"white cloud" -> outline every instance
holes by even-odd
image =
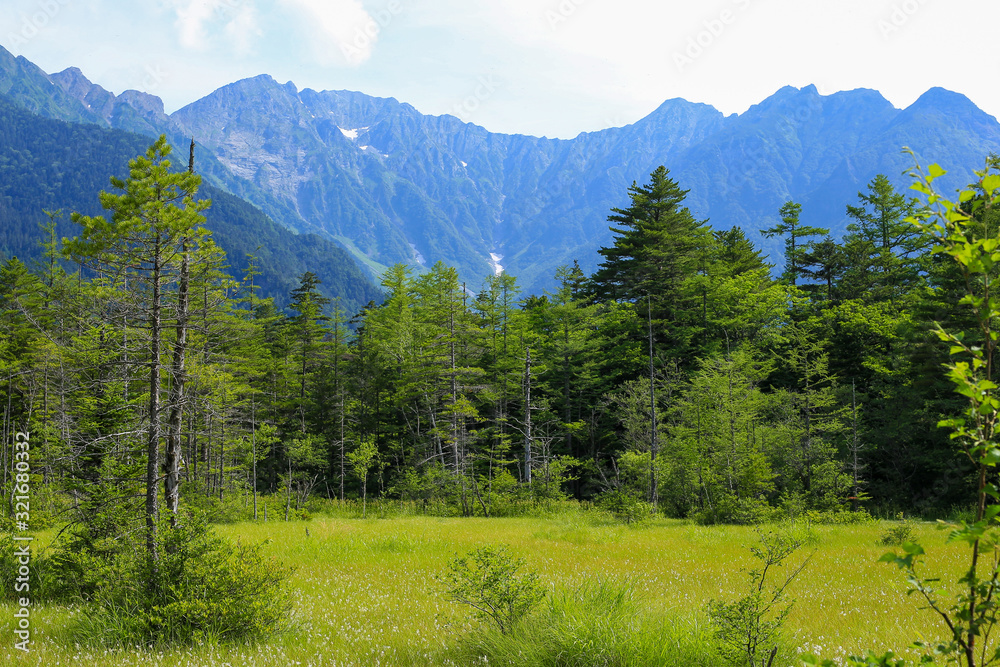
[[[177,18],[175,24],[178,30],[181,45],[188,49],[202,50],[206,48],[207,44],[205,25],[211,18],[219,4],[219,0],[176,0],[174,5]]]
[[[233,9],[233,15],[226,24],[224,30],[226,36],[238,56],[245,56],[252,53],[256,39],[262,36],[263,32],[259,24],[256,8],[251,4],[243,4]]]
[[[1000,4],[992,0],[842,0],[820,3],[797,0],[714,0],[702,4],[679,0],[503,0],[439,0],[414,4],[422,25],[454,38],[452,54],[441,47],[433,64],[452,72],[465,69],[467,80],[489,71],[508,85],[477,113],[475,121],[492,129],[572,136],[578,131],[635,121],[673,96],[712,104],[725,113],[742,112],[786,84],[801,86],[813,83],[826,92],[872,86],[898,106],[906,105],[935,84],[965,93],[994,113],[1000,106],[1000,96],[982,84],[980,63],[995,62],[990,31],[1000,19]],[[681,61],[688,48],[695,57]],[[458,92],[439,94],[445,101]],[[449,109],[448,103],[438,103],[436,109]],[[945,45],[962,43],[958,51]]]
[[[215,40],[220,26],[226,42],[233,50],[237,56],[246,56],[252,52],[255,42],[263,33],[259,25],[257,10],[252,0],[172,0],[178,37],[181,46],[187,49],[197,51],[207,51],[219,43]]]
[[[293,8],[300,14],[310,28],[313,55],[321,65],[334,65],[346,62],[351,65],[360,65],[370,58],[381,29],[379,25],[365,9],[359,0],[280,0],[280,4]]]
[[[907,105],[928,88],[937,84],[967,95],[988,112],[1000,116],[1000,91],[984,82],[983,75],[996,60],[993,33],[1000,18],[1000,4],[994,0],[847,0],[822,3],[793,0],[714,0],[699,4],[684,0],[255,0],[134,0],[125,12],[121,0],[1,0],[0,43],[50,72],[77,65],[94,81],[114,91],[150,86],[170,111],[234,80],[262,73],[319,90],[336,87],[405,100],[426,113],[450,113],[474,96],[476,109],[467,119],[492,130],[570,137],[581,131],[634,122],[672,96],[710,103],[725,113],[740,112],[785,85],[816,84],[823,93],[860,87],[876,88],[898,107]],[[703,45],[693,62],[679,68],[675,54],[684,53],[692,40]],[[499,83],[486,99],[476,95],[483,79]]]

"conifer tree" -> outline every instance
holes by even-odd
[[[163,135],[143,155],[131,160],[128,179],[111,178],[111,184],[120,194],[105,192],[100,193],[101,205],[112,214],[110,219],[73,214],[72,220],[81,226],[80,235],[65,244],[68,255],[99,274],[107,288],[116,292],[146,330],[145,344],[148,373],[148,425],[146,433],[146,546],[151,561],[157,561],[159,504],[157,490],[160,471],[160,448],[163,431],[162,344],[171,319],[176,320],[176,297],[180,272],[184,261],[218,263],[219,254],[199,251],[210,247],[210,237],[203,227],[204,217],[201,213],[210,205],[210,201],[194,199],[202,178],[191,172],[171,172],[170,148]]]
[[[610,228],[615,236],[613,245],[599,250],[604,259],[591,281],[597,299],[632,302],[646,321],[646,308],[650,308],[659,344],[669,356],[690,357],[693,348],[697,349],[696,337],[704,327],[704,299],[700,274],[704,272],[706,251],[715,243],[705,221],[697,221],[683,203],[687,193],[670,177],[667,169],[661,166],[652,173],[648,184],[641,186],[636,183],[629,187],[630,206],[624,209],[614,208],[608,220],[620,226]]]
[[[916,256],[927,247],[927,240],[907,219],[916,210],[916,200],[897,193],[885,175],[879,174],[868,184],[867,193],[858,192],[859,206],[847,205],[847,215],[855,221],[849,224],[845,244],[855,244],[854,265],[847,268],[856,284],[855,290],[868,300],[894,300],[915,286],[919,278],[920,267]],[[857,272],[867,269],[867,280],[862,279]]]
[[[299,378],[298,396],[295,409],[302,433],[306,431],[305,416],[306,418],[308,396],[307,387],[319,362],[329,317],[323,312],[323,308],[331,301],[320,294],[318,287],[320,280],[313,272],[307,271],[299,279],[300,285],[291,292],[291,303],[288,308],[296,314],[289,321],[296,347],[296,354],[298,358],[297,371]]]
[[[782,277],[794,287],[798,278],[803,275],[803,256],[810,250],[810,243],[804,240],[817,236],[823,236],[828,234],[830,230],[800,224],[801,204],[789,200],[780,208],[779,213],[782,219],[781,223],[760,232],[767,238],[778,236],[785,238],[785,269]]]

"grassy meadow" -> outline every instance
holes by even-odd
[[[661,519],[637,526],[618,525],[597,512],[569,512],[546,518],[442,518],[418,516],[382,519],[318,517],[310,521],[229,524],[217,530],[232,541],[267,542],[266,553],[296,567],[291,583],[294,608],[286,630],[257,646],[199,646],[160,652],[143,650],[114,651],[69,645],[64,629],[76,612],[65,607],[43,605],[32,609],[33,651],[27,655],[13,649],[13,606],[0,610],[0,664],[181,666],[190,665],[464,665],[474,661],[461,647],[477,624],[466,609],[447,601],[434,577],[443,573],[449,559],[486,543],[508,545],[559,596],[571,598],[584,582],[611,581],[633,591],[635,608],[626,621],[637,635],[649,634],[665,656],[676,650],[673,664],[687,664],[684,647],[712,640],[703,606],[711,599],[734,599],[746,591],[745,569],[754,565],[748,548],[758,541],[753,528],[737,526],[708,527]],[[917,599],[906,596],[901,574],[893,566],[876,562],[887,549],[879,543],[887,523],[845,526],[798,524],[785,525],[807,544],[788,559],[784,571],[812,553],[809,564],[788,590],[796,603],[786,625],[787,647],[780,656],[789,665],[796,650],[812,651],[827,657],[862,652],[865,648],[902,650],[915,639],[939,637],[941,628],[929,612],[918,610]],[[931,568],[953,582],[967,557],[966,548],[945,544],[945,534],[928,523],[915,525],[914,531],[927,549]],[[53,535],[45,532],[36,545]],[[723,664],[710,660],[697,664]]]

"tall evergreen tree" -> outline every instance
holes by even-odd
[[[801,204],[788,200],[779,210],[782,222],[761,232],[767,239],[776,236],[785,238],[785,267],[782,277],[793,286],[797,285],[797,280],[803,276],[803,255],[809,251],[810,243],[805,239],[828,234],[830,230],[800,224]]]
[[[307,386],[318,366],[322,352],[322,345],[327,329],[326,324],[329,320],[323,309],[331,301],[326,297],[322,296],[318,289],[320,282],[319,278],[308,270],[299,278],[300,284],[291,293],[291,303],[288,308],[296,314],[291,318],[290,324],[295,342],[299,380],[298,397],[296,404],[296,411],[302,432],[306,431],[305,419],[308,399]]]
[[[219,262],[218,254],[210,252],[210,237],[202,225],[205,219],[201,213],[211,202],[194,198],[202,178],[191,172],[171,172],[170,147],[162,135],[145,153],[129,162],[130,176],[126,179],[111,178],[111,183],[121,194],[101,192],[101,205],[113,214],[111,219],[74,214],[71,219],[82,227],[78,237],[66,242],[66,250],[70,256],[99,273],[108,287],[121,294],[147,331],[146,350],[148,369],[148,427],[146,437],[146,545],[150,559],[156,562],[158,545],[157,524],[159,509],[157,488],[160,472],[160,447],[162,435],[162,342],[171,318],[181,326],[187,325],[177,319],[176,297],[183,262]]]
[[[886,176],[880,173],[868,184],[867,193],[858,192],[859,206],[847,205],[847,216],[855,221],[847,226],[848,232],[844,243],[856,245],[853,265],[847,268],[856,284],[855,290],[863,293],[867,300],[894,300],[915,287],[920,278],[921,267],[918,261],[919,254],[928,248],[926,238],[906,219],[916,211],[917,201],[896,192]],[[866,273],[867,281],[859,274],[862,270]]]
[[[591,281],[598,300],[612,300],[632,303],[645,316],[647,307],[651,309],[659,347],[668,355],[683,358],[699,347],[698,335],[704,328],[704,297],[700,274],[704,273],[706,250],[715,243],[706,221],[698,221],[683,204],[687,192],[669,177],[667,168],[661,166],[652,173],[648,184],[641,186],[636,183],[629,187],[630,206],[624,209],[614,208],[608,219],[618,225],[610,228],[615,236],[613,245],[599,250],[604,259]]]

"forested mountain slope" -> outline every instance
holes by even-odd
[[[133,133],[42,118],[30,113],[0,94],[0,255],[18,257],[29,262],[41,255],[39,223],[48,219],[43,211],[63,211],[56,230],[59,238],[77,235],[79,228],[68,219],[71,211],[92,215],[102,214],[97,192],[110,189],[109,176],[126,174],[128,160],[145,151],[150,142],[147,138]],[[231,274],[239,278],[247,265],[246,253],[256,253],[262,274],[258,279],[263,297],[274,296],[279,304],[287,303],[290,291],[298,285],[297,276],[312,270],[323,281],[320,290],[328,297],[342,296],[344,309],[353,313],[380,295],[377,289],[344,250],[331,241],[312,234],[297,235],[275,223],[251,204],[210,185],[203,185],[199,194],[214,201],[206,213],[207,223],[220,247],[227,251]],[[186,153],[182,145],[175,155],[178,167],[186,165]]]
[[[562,140],[494,133],[451,116],[427,116],[405,103],[354,92],[301,90],[263,75],[232,83],[169,115],[158,98],[133,90],[114,96],[72,68],[51,76],[5,52],[0,53],[0,88],[26,106],[65,120],[92,122],[153,135],[165,132],[176,143],[189,135],[211,150],[202,168],[210,182],[249,200],[286,227],[313,230],[337,240],[376,275],[398,261],[423,270],[439,259],[456,266],[474,290],[501,265],[518,278],[529,292],[554,285],[554,268],[578,259],[584,271],[597,268],[597,248],[610,242],[608,210],[623,204],[621,192],[662,163],[689,193],[688,202],[694,214],[719,230],[739,225],[777,262],[780,248],[757,234],[778,222],[778,208],[789,199],[803,204],[802,221],[842,234],[848,221],[843,202],[851,201],[876,174],[886,173],[898,188],[908,184],[903,172],[913,165],[900,148],[911,147],[923,163],[937,162],[951,170],[945,188],[957,188],[972,180],[971,168],[1000,147],[1000,124],[961,95],[933,88],[905,110],[896,109],[875,90],[856,90],[821,96],[815,87],[785,88],[741,114],[726,116],[710,106],[673,98],[636,123]]]

